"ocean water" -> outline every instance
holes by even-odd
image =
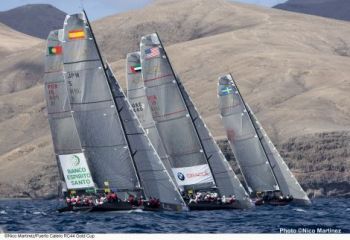
[[[308,207],[293,206],[293,205],[276,207],[268,206],[262,206],[247,210],[194,211],[177,213],[173,212],[145,212],[139,211],[133,212],[79,213],[68,212],[59,214],[56,210],[61,203],[57,200],[0,200],[0,232],[11,233],[48,233],[132,233],[279,233],[281,228],[294,229],[299,232],[305,229],[313,229],[317,227],[337,229],[341,229],[342,233],[350,233],[350,208],[349,199],[339,198],[322,198],[313,200],[313,205]]]

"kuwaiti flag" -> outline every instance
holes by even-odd
[[[74,29],[76,30],[72,30],[68,32],[68,38],[72,40],[79,39],[83,39],[85,38],[85,34],[84,29]]]
[[[62,46],[51,46],[53,47],[48,47],[48,51],[49,55],[58,55],[62,54]]]
[[[141,64],[136,64],[135,66],[131,66],[130,68],[132,73],[136,73],[142,70]]]

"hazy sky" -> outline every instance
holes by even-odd
[[[92,20],[100,18],[109,15],[120,12],[124,12],[129,10],[143,7],[153,0],[0,0],[1,2],[0,7],[0,11],[8,10],[9,9],[26,4],[41,3],[51,4],[60,9],[68,13],[72,13],[77,12],[81,10],[81,6],[83,5],[87,12],[89,16]],[[285,2],[287,0],[235,0],[237,1],[249,3],[258,4],[266,6],[272,6],[278,3]]]

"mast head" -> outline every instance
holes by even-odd
[[[160,45],[161,43],[157,33],[151,33],[153,34],[148,34],[141,37],[141,41],[140,44],[142,45],[146,45],[150,46],[155,45]]]
[[[219,82],[219,85],[235,85],[231,74],[227,74],[227,75],[222,76],[218,78]]]

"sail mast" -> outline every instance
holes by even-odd
[[[267,153],[265,148],[262,143],[257,130],[250,113],[249,109],[248,109],[246,104],[241,94],[237,84],[236,83],[230,72],[230,74],[231,78],[236,87],[238,93],[246,110],[250,120],[251,120],[253,126],[256,134],[262,147],[264,154],[266,157],[268,161],[269,165],[271,169],[271,171],[278,185],[278,188],[280,186],[277,178],[273,170],[273,168],[270,161]]]
[[[106,72],[106,69],[102,59],[102,56],[99,47],[98,47],[96,39],[92,29],[91,26],[90,22],[84,9],[83,8],[83,12],[87,22],[87,24],[90,30],[91,34],[93,40],[99,57],[101,64],[103,67],[104,71],[103,71],[107,81],[109,87],[111,90],[110,82],[109,84],[108,78],[109,78]],[[131,153],[131,147],[129,139],[126,137],[125,137],[128,147],[133,163],[138,181],[140,187],[141,187],[141,183],[140,178],[137,167],[135,163],[134,156],[136,153],[137,152]],[[121,119],[119,114],[122,109],[119,109],[117,103],[113,97],[112,98],[118,112],[118,114],[117,114],[121,124],[124,134],[127,135],[125,128],[125,126],[123,120]]]
[[[190,113],[188,105],[185,99],[182,90],[181,92],[181,87],[183,87],[182,83],[178,80],[177,76],[174,71],[171,63],[165,50],[164,51],[164,53],[169,63],[169,65],[173,75],[175,76],[175,80],[177,83],[179,87],[180,93],[183,99],[184,99],[184,103],[187,109],[196,133],[198,137],[201,147],[206,159],[207,163],[212,174],[213,180],[214,178],[215,185],[217,188],[216,184],[216,180],[211,166],[209,163],[209,159],[212,157],[210,156],[209,158],[203,144],[202,139],[200,138],[198,130],[195,123],[194,122],[198,118],[194,119],[193,118],[191,112]],[[156,33],[157,36],[160,43],[160,46],[164,49],[164,47],[161,40],[158,35],[158,33]]]

